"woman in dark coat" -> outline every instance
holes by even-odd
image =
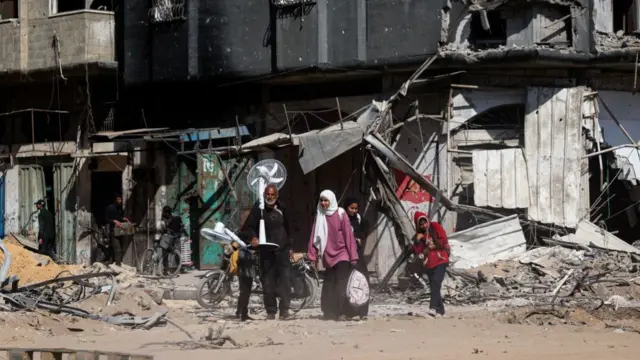
[[[366,235],[365,231],[365,227],[360,214],[359,213],[359,201],[355,198],[348,198],[344,200],[343,206],[347,213],[356,239],[358,256],[359,259],[356,268],[360,272],[365,276],[369,283],[369,279],[367,267],[364,256],[364,240]],[[369,307],[368,301],[367,303],[354,310],[353,316],[359,316],[362,318],[367,318]]]

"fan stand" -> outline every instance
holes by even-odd
[[[258,247],[261,250],[277,250],[279,247],[280,246],[274,243],[270,243],[266,242],[267,243],[260,243]]]

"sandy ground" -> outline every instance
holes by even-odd
[[[639,335],[633,331],[608,328],[600,321],[578,321],[578,325],[570,325],[553,318],[531,318],[525,321],[528,325],[510,324],[516,315],[506,310],[496,313],[484,310],[452,309],[447,318],[434,319],[415,314],[426,310],[414,307],[374,306],[372,317],[366,321],[352,322],[329,322],[316,319],[317,310],[303,310],[300,319],[285,322],[258,320],[247,323],[239,323],[229,319],[229,314],[200,313],[195,306],[187,302],[167,303],[172,318],[197,339],[205,335],[208,328],[224,328],[223,333],[241,344],[251,344],[243,348],[214,350],[208,349],[193,349],[194,345],[183,332],[171,325],[145,330],[129,330],[85,320],[73,321],[46,314],[2,313],[0,323],[6,329],[0,333],[0,343],[4,347],[60,347],[127,352],[153,355],[155,359],[209,359],[214,351],[230,359],[257,359],[265,360],[303,357],[307,360],[412,359],[438,358],[443,359],[476,359],[480,357],[495,359],[542,359],[583,360],[608,358],[637,360],[640,348]]]

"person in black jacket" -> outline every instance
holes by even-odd
[[[38,234],[38,252],[41,254],[46,255],[55,260],[55,228],[53,216],[50,211],[46,209],[44,200],[38,200],[35,204],[37,209],[39,210],[38,215],[38,223],[39,227]]]
[[[276,250],[261,249],[260,254],[260,265],[262,281],[264,303],[267,314],[267,319],[274,319],[279,308],[279,317],[282,321],[292,318],[289,312],[290,306],[290,284],[292,245],[288,232],[289,227],[287,213],[278,200],[278,191],[275,185],[269,184],[264,191],[265,207],[263,215],[267,242],[274,243],[280,247]],[[259,207],[259,201],[255,203],[247,219],[244,228],[251,231],[254,237],[259,237],[259,227],[261,216],[261,211]],[[278,294],[280,298],[280,303],[276,302]]]
[[[123,255],[122,251],[123,243],[123,236],[115,236],[115,228],[121,227],[123,222],[128,222],[128,219],[124,216],[124,212],[122,206],[122,198],[120,194],[116,194],[113,203],[106,207],[106,223],[109,232],[111,251],[111,256],[114,263],[118,266],[120,266],[122,261]]]

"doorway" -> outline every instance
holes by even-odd
[[[114,202],[116,194],[120,194],[122,191],[122,171],[113,171],[99,172],[93,171],[91,174],[91,211],[93,215],[95,223],[100,226],[105,225],[105,211],[107,206]]]

